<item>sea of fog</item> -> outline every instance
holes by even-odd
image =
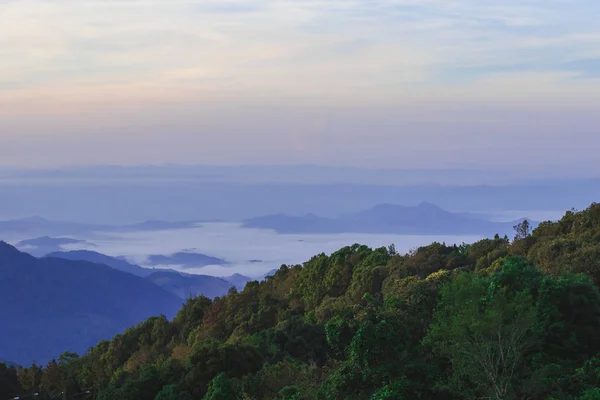
[[[357,243],[373,247],[387,246],[394,243],[398,252],[406,252],[417,247],[429,244],[435,241],[450,244],[468,243],[481,239],[480,236],[416,235],[370,234],[279,234],[270,230],[242,228],[238,223],[204,223],[195,228],[149,232],[105,233],[88,237],[76,237],[88,240],[91,244],[83,244],[64,246],[65,250],[87,249],[113,256],[125,256],[129,261],[147,267],[147,256],[154,254],[168,255],[182,251],[195,252],[224,259],[230,262],[224,266],[217,265],[192,268],[175,265],[163,265],[158,268],[170,268],[188,273],[218,276],[226,276],[237,273],[253,277],[258,277],[285,264],[297,264],[308,260],[313,256],[320,253],[329,254],[343,247]]]

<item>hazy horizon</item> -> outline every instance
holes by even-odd
[[[221,182],[251,184],[273,183],[298,184],[360,184],[402,186],[411,185],[450,185],[455,186],[541,184],[573,181],[600,180],[600,172],[593,168],[580,172],[567,169],[551,170],[540,168],[526,171],[508,166],[500,168],[392,168],[364,167],[348,165],[331,166],[319,164],[236,164],[224,165],[164,163],[158,164],[124,165],[110,164],[95,164],[76,166],[65,165],[52,167],[0,167],[0,184],[55,184],[73,183],[100,184],[108,182],[158,183],[209,182]]]

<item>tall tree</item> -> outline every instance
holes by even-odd
[[[456,390],[474,396],[485,396],[497,400],[506,400],[515,398],[519,381],[526,369],[526,359],[529,351],[535,343],[536,316],[533,299],[527,290],[512,294],[505,288],[490,286],[490,279],[477,277],[471,274],[462,274],[442,288],[441,303],[424,343],[432,348],[436,354],[448,359],[451,365],[449,385]]]
[[[7,398],[16,396],[20,392],[20,387],[17,375],[17,371],[14,367],[10,367],[5,364],[0,362],[0,398]]]
[[[46,395],[52,397],[58,393],[60,393],[65,390],[62,378],[62,374],[58,364],[53,360],[46,365],[41,378],[40,391]]]
[[[531,235],[531,226],[528,220],[524,218],[524,220],[513,227],[515,231],[514,241],[515,239],[515,241],[523,239]]]

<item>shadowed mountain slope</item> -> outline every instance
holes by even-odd
[[[111,338],[114,334],[151,316],[162,314],[172,318],[183,303],[180,298],[164,290],[147,280],[100,264],[55,258],[36,258],[20,251],[4,242],[0,242],[0,303],[11,307],[0,307],[0,319],[3,327],[0,331],[0,357],[22,364],[27,364],[33,361],[44,362],[66,351],[82,352],[100,340]]]

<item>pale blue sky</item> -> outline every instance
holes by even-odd
[[[600,142],[600,3],[596,0],[387,0],[383,1],[303,0],[198,0],[0,0],[0,165],[140,164],[173,162],[230,164],[251,163],[307,163],[388,167],[567,168],[577,171],[598,165]]]

